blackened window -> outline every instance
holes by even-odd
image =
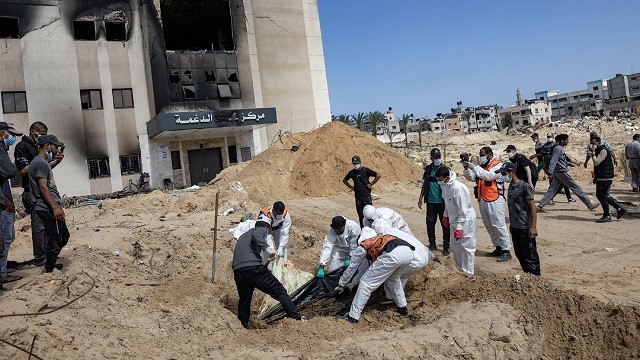
[[[7,17],[0,17],[0,38],[19,38],[19,24],[17,18]]]
[[[77,40],[86,40],[93,41],[97,40],[96,26],[94,21],[73,21],[73,25],[74,39]]]
[[[113,22],[105,21],[106,39],[108,41],[127,41],[127,35],[126,26],[124,22]]]
[[[172,169],[174,170],[178,170],[182,168],[181,165],[180,152],[178,151],[171,151],[171,155]]]
[[[89,178],[92,179],[101,178],[110,176],[109,165],[109,158],[103,158],[101,159],[88,159],[87,162],[88,162]]]
[[[228,145],[228,150],[229,162],[233,164],[238,162],[237,154],[237,150],[236,145],[230,145],[229,147]]]
[[[26,92],[1,92],[2,97],[3,113],[23,113],[27,112]]]
[[[182,87],[183,93],[183,97],[185,100],[188,99],[196,99],[196,97],[195,86],[191,85],[183,85]]]
[[[215,1],[161,1],[161,13],[166,50],[207,50],[211,51],[230,50],[235,50],[233,39],[230,5],[228,1],[219,0]]]
[[[81,102],[81,109],[102,109],[103,107],[101,97],[101,90],[80,90]]]
[[[113,92],[114,108],[134,108],[133,102],[132,89],[114,89]]]
[[[120,156],[121,174],[124,175],[139,173],[141,172],[140,159],[140,155],[123,155],[125,156]]]

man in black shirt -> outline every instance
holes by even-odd
[[[343,183],[348,187],[355,192],[356,209],[357,211],[361,229],[363,226],[363,210],[366,205],[372,205],[371,192],[372,186],[380,179],[380,175],[376,172],[368,168],[361,166],[361,161],[359,155],[352,156],[352,163],[355,167],[343,178]],[[353,187],[347,180],[353,180]],[[374,177],[373,181],[369,182],[369,177]]]
[[[522,180],[529,184],[530,188],[534,189],[538,179],[538,174],[536,166],[524,155],[518,153],[516,147],[513,145],[508,145],[505,151],[509,158],[510,162],[516,165],[516,174],[520,180]]]
[[[45,251],[47,240],[44,225],[40,218],[35,213],[33,199],[30,193],[29,180],[28,175],[30,162],[38,155],[39,150],[35,140],[42,135],[47,135],[48,129],[44,123],[40,122],[34,122],[30,127],[28,136],[23,136],[21,141],[16,146],[14,153],[15,164],[20,172],[22,179],[22,185],[23,189],[22,200],[26,212],[31,215],[32,240],[33,244],[33,254],[34,256],[33,263],[39,265],[44,265],[45,255]],[[53,160],[48,161],[52,169],[59,164],[65,156],[60,151]]]

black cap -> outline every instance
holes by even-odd
[[[508,171],[512,172],[516,170],[516,165],[510,162],[504,162],[501,167],[500,169],[493,171],[496,173],[503,173],[507,171]]]
[[[0,122],[0,130],[5,130],[15,136],[20,136],[24,134],[18,131],[14,128],[13,124],[9,124],[5,122]]]
[[[330,227],[333,229],[339,229],[346,225],[346,219],[342,216],[337,216],[333,218]]]
[[[531,135],[531,138],[539,138],[539,134],[535,132]]]
[[[505,148],[504,152],[512,151],[515,151],[516,149],[517,148],[513,145],[508,145],[506,149]]]
[[[361,162],[361,160],[359,156],[358,155],[354,155],[352,158],[352,164],[360,164]]]
[[[56,136],[48,134],[49,135],[43,135],[39,136],[36,140],[37,144],[40,146],[47,144],[51,144],[55,145],[59,147],[64,146],[64,143],[63,143],[58,140]]]
[[[597,132],[593,131],[591,132],[590,133],[590,139],[594,139],[598,137],[598,136]]]
[[[441,156],[441,153],[439,149],[437,148],[432,148],[430,153],[431,157],[438,158],[442,157]]]

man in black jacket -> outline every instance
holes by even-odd
[[[600,137],[596,136],[591,138],[591,143],[590,150],[595,155],[591,157],[594,165],[594,181],[596,185],[596,196],[600,203],[603,209],[603,217],[595,221],[599,223],[611,222],[609,205],[613,206],[617,212],[617,219],[622,218],[626,212],[615,200],[614,198],[609,195],[610,189],[615,175],[614,162],[612,154],[609,147],[601,142]]]
[[[354,167],[343,179],[343,183],[348,187],[355,192],[356,207],[361,229],[363,226],[363,210],[366,205],[372,205],[371,192],[372,187],[380,178],[380,174],[368,168],[361,166],[361,161],[360,156],[356,155],[352,157],[352,163]],[[375,177],[370,183],[369,181],[369,177]],[[352,185],[347,181],[351,179],[354,184]]]
[[[536,165],[528,159],[525,155],[518,153],[516,147],[513,145],[508,145],[506,149],[504,150],[508,157],[511,162],[516,165],[516,174],[519,179],[524,181],[529,184],[530,187],[535,190],[535,188],[538,178],[538,174]]]
[[[450,233],[449,224],[445,224],[444,219],[444,213],[445,207],[444,200],[442,196],[442,191],[435,176],[436,171],[442,166],[441,153],[439,149],[433,148],[430,153],[431,164],[426,166],[423,176],[423,183],[418,203],[418,208],[422,209],[423,201],[426,205],[426,221],[429,244],[429,249],[434,252],[437,248],[436,244],[435,225],[439,217],[443,233],[443,247],[442,254],[445,256],[449,255]]]

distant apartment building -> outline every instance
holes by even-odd
[[[451,131],[464,132],[465,130],[463,127],[461,123],[461,113],[455,113],[453,114],[449,114],[445,116],[444,121],[445,125],[445,130]]]
[[[609,95],[608,99],[613,100],[620,100],[624,101],[637,100],[640,98],[640,73],[626,75],[618,74],[613,78],[606,81],[609,89]]]
[[[480,106],[475,108],[473,113],[475,122],[471,122],[476,126],[470,126],[470,131],[473,132],[487,131],[491,131],[496,129],[496,124],[499,118],[498,115],[497,105],[486,105],[484,106]]]
[[[432,119],[424,120],[428,122],[429,126],[428,127],[429,131],[436,133],[444,132],[445,128],[445,121],[444,117],[440,116],[436,116],[436,118]]]
[[[513,129],[514,128],[533,125],[543,121],[549,121],[551,117],[550,105],[541,100],[536,100],[532,101],[528,101],[521,105],[512,106],[498,111],[498,115],[503,123],[508,121]]]

